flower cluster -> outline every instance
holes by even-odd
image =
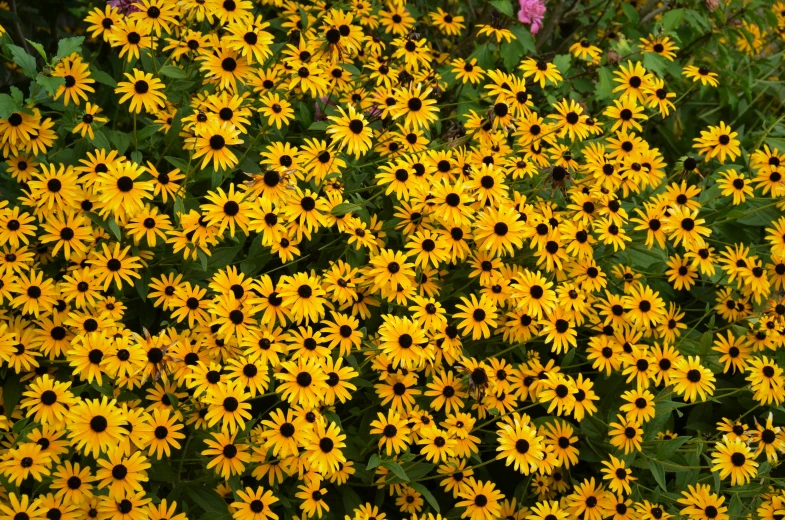
[[[72,36],[45,46],[0,28],[0,44],[14,82],[0,98],[0,137],[5,171],[0,193],[0,520],[328,519],[615,520],[782,518],[785,513],[781,456],[785,456],[785,137],[779,81],[785,32],[785,5],[733,0],[726,5],[608,1],[589,3],[496,0],[485,5],[367,0],[298,3],[287,0],[116,0],[99,6],[85,0],[73,8]]]

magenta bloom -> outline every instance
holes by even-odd
[[[530,30],[532,34],[537,34],[542,25],[542,20],[546,10],[544,3],[544,0],[519,0],[520,8],[518,15],[519,21],[525,24],[530,24]]]
[[[135,4],[137,3],[136,0],[110,0],[106,3],[112,7],[118,9],[119,12],[123,14],[129,14],[140,10]]]

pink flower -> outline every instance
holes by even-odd
[[[519,0],[520,8],[518,15],[519,21],[525,24],[530,24],[530,30],[532,34],[537,34],[542,25],[542,20],[546,10],[544,3],[544,0]]]
[[[136,0],[108,0],[108,5],[119,10],[120,13],[124,14],[128,14],[140,11],[139,7],[136,5]]]

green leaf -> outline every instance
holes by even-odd
[[[610,69],[606,67],[600,67],[597,72],[598,74],[598,81],[595,96],[597,100],[602,100],[611,99],[613,95],[613,90],[614,86],[613,81],[613,75]]]
[[[407,476],[411,479],[418,479],[427,475],[428,475],[435,466],[434,464],[430,464],[422,462],[416,463],[412,466],[406,469]]]
[[[653,459],[648,459],[649,468],[655,480],[661,488],[665,491],[667,491],[665,478],[665,474],[664,469],[662,464],[657,461]]]
[[[59,86],[64,85],[65,81],[63,77],[50,77],[39,73],[35,79],[36,83],[46,90],[47,94],[51,96],[54,96]]]
[[[324,413],[326,419],[331,422],[336,424],[338,427],[342,429],[341,419],[340,418],[336,412],[329,410],[325,410]]]
[[[785,150],[785,138],[768,137],[764,140],[770,146],[774,148],[778,148],[780,150]]]
[[[741,224],[758,227],[764,227],[771,226],[771,223],[775,221],[780,217],[779,212],[774,206],[764,207],[772,202],[756,199],[752,199],[748,201],[747,209],[745,212],[747,216],[738,219],[737,222]]]
[[[10,417],[20,400],[23,390],[23,386],[20,380],[20,375],[9,371],[9,372],[3,385],[3,391],[4,405],[6,417],[10,418]]]
[[[313,122],[313,118],[312,118],[310,109],[306,103],[301,101],[299,104],[299,110],[300,121],[304,127],[308,127]]]
[[[338,489],[341,494],[343,502],[344,507],[344,511],[348,512],[352,511],[358,507],[362,504],[362,500],[356,492],[348,485],[344,485],[339,487]]]
[[[606,428],[602,423],[589,416],[584,419],[580,424],[581,431],[587,438],[597,440],[604,440],[606,433]]]
[[[58,43],[58,48],[56,56],[56,59],[61,59],[65,58],[74,52],[80,51],[85,38],[82,35],[77,37],[73,37],[61,39]]]
[[[14,100],[21,106],[25,105],[24,104],[24,95],[20,89],[15,86],[11,86],[10,89],[11,95]]]
[[[159,71],[160,75],[175,79],[183,79],[187,78],[187,73],[183,70],[178,67],[169,65],[162,67]]]
[[[94,139],[91,140],[92,144],[98,149],[110,150],[111,146],[106,136],[103,131],[99,129],[100,130],[94,130]]]
[[[381,464],[381,460],[378,456],[377,454],[372,454],[369,459],[366,469],[369,470],[375,469],[377,467]]]
[[[176,482],[177,480],[177,475],[167,462],[152,460],[150,471],[147,471],[151,481]]]
[[[125,155],[126,152],[131,142],[131,137],[124,133],[119,131],[107,130],[108,136],[110,141],[115,147],[119,155]]]
[[[47,59],[46,53],[44,47],[40,44],[36,42],[34,42],[28,39],[25,40],[38,52],[38,54],[43,58],[45,62]]]
[[[501,47],[501,53],[505,67],[508,71],[512,72],[519,62],[521,58],[521,54],[518,52],[521,46],[516,40],[511,42],[504,42]]]
[[[88,217],[95,225],[103,229],[108,232],[109,232],[107,221],[100,216],[91,212],[87,212],[83,214]]]
[[[140,165],[142,164],[143,158],[143,154],[137,150],[134,150],[130,155],[131,160],[136,163]]]
[[[672,31],[679,25],[684,17],[684,8],[678,8],[669,11],[664,14],[662,18],[663,30],[667,32]]]
[[[350,213],[355,212],[360,210],[364,206],[353,203],[348,202],[344,202],[335,206],[331,210],[331,214],[335,216],[341,216]]]
[[[145,140],[158,133],[161,128],[160,124],[155,123],[146,126],[137,131],[137,140],[141,141]]]
[[[351,63],[342,63],[341,66],[344,70],[348,71],[355,78],[360,76],[361,75],[361,71]]]
[[[166,395],[172,407],[172,408],[175,412],[178,411],[180,403],[180,399],[175,395],[173,393],[167,392],[166,391]]]
[[[478,65],[483,68],[487,69],[492,67],[495,60],[495,53],[492,47],[489,43],[485,43],[478,46],[477,47],[470,57],[476,57],[478,61]]]
[[[28,416],[23,419],[21,419],[15,423],[12,428],[13,432],[19,435],[20,439],[24,434],[21,433],[25,430],[29,423],[31,429],[37,426],[35,423],[31,424],[32,416]]]
[[[179,197],[176,197],[173,205],[173,209],[175,216],[185,213],[185,208],[182,197],[178,196]]]
[[[440,508],[438,502],[428,489],[422,484],[417,482],[410,483],[410,485],[413,489],[422,495],[425,499],[437,513],[440,513]]]
[[[118,241],[122,241],[122,233],[117,223],[114,219],[109,219],[107,224],[110,230],[114,235],[117,239]]]
[[[561,366],[570,366],[575,357],[577,350],[578,349],[573,348],[563,357],[560,363]]]
[[[529,29],[522,24],[513,24],[509,29],[514,34],[524,53],[536,54],[536,48],[534,39]]]
[[[102,384],[99,385],[98,380],[93,380],[90,386],[103,395],[110,395],[112,392],[112,385],[108,379],[103,379]]]
[[[624,12],[627,19],[633,24],[637,25],[640,20],[640,16],[638,12],[632,4],[624,2],[626,3],[622,3],[622,8]]]
[[[209,257],[202,250],[198,250],[197,254],[203,271],[207,271],[208,269]]]
[[[405,482],[409,482],[409,478],[406,473],[401,466],[401,465],[396,462],[389,460],[382,460],[381,465],[390,471],[399,479]]]
[[[300,32],[303,33],[307,32],[309,18],[306,11],[302,5],[299,5],[299,11],[301,20],[300,27]]]
[[[656,403],[655,408],[655,417],[644,428],[645,432],[644,439],[649,440],[654,439],[657,433],[664,429],[665,425],[671,419],[672,411],[678,404],[668,400],[661,400]]]
[[[698,432],[709,431],[713,431],[715,420],[712,412],[713,407],[711,402],[704,402],[693,406],[688,416],[685,428],[691,430]]]
[[[644,52],[643,64],[646,69],[653,72],[662,79],[664,77],[668,64],[666,59],[658,54],[651,52]]]
[[[645,269],[659,262],[667,262],[667,257],[664,251],[658,248],[651,249],[646,249],[646,246],[642,245],[632,248],[628,248],[627,253],[628,253],[631,265]]]
[[[6,47],[10,50],[14,62],[21,68],[23,73],[28,77],[32,79],[36,76],[36,61],[34,57],[29,54],[21,47],[14,45],[9,45]]]
[[[107,73],[91,67],[91,78],[97,82],[111,87],[117,87],[117,83],[115,79]]]
[[[660,445],[657,451],[657,459],[665,461],[670,459],[682,445],[692,438],[688,436],[681,436],[666,442]]]
[[[21,108],[17,103],[10,95],[6,94],[0,94],[0,118],[6,119],[12,115],[13,113],[18,112]]]
[[[180,158],[175,157],[171,156],[166,156],[163,158],[173,166],[178,169],[183,173],[186,173],[188,169],[188,162]]]
[[[235,257],[242,248],[242,243],[240,246],[230,247],[216,248],[213,252],[210,258],[210,266],[221,268],[226,267]]]
[[[136,278],[134,285],[142,301],[147,301],[147,294],[149,286],[150,280],[150,270],[146,269],[141,273],[141,278]]]
[[[563,75],[571,68],[571,62],[572,56],[569,54],[565,54],[561,55],[556,55],[553,59],[553,63],[559,70]]]
[[[185,488],[187,493],[195,503],[207,513],[213,513],[218,515],[222,518],[228,518],[229,514],[228,505],[224,500],[215,490],[210,487],[202,486],[189,486]]]
[[[262,172],[261,168],[258,162],[247,157],[240,163],[240,169],[243,173],[248,174],[261,174]]]
[[[710,29],[711,25],[709,21],[706,16],[699,12],[690,9],[684,10],[684,17],[687,21],[693,28],[698,30],[703,31]]]
[[[739,495],[739,493],[733,493],[733,496],[729,504],[728,511],[728,515],[732,518],[738,518],[744,516],[743,514],[744,507]]]
[[[491,0],[491,4],[500,12],[511,18],[514,17],[512,5],[509,0]]]

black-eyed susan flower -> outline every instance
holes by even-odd
[[[338,107],[338,116],[327,116],[334,124],[328,126],[327,133],[332,135],[335,140],[345,150],[347,154],[352,154],[357,158],[365,154],[371,147],[371,137],[372,133],[367,121],[363,115],[356,112],[353,106],[349,105],[345,112],[342,107]]]
[[[732,161],[741,154],[739,146],[741,142],[737,139],[738,133],[731,130],[730,126],[721,121],[719,126],[709,126],[708,130],[702,131],[700,137],[695,139],[695,145],[692,147],[698,149],[701,154],[705,155],[706,162],[716,156],[721,163],[725,163],[727,157]]]
[[[337,470],[339,463],[345,463],[346,459],[341,449],[347,447],[344,442],[346,435],[341,433],[340,429],[333,423],[326,425],[320,422],[315,424],[313,430],[309,432],[305,442],[305,456],[315,470],[323,474]]]
[[[609,427],[610,443],[618,448],[623,450],[625,454],[635,451],[641,451],[641,443],[643,440],[643,430],[639,422],[625,417],[621,415],[617,415],[618,422],[610,422]]]
[[[471,299],[462,298],[462,303],[455,306],[460,311],[452,317],[464,320],[458,325],[466,334],[471,333],[473,339],[486,338],[490,336],[490,327],[495,327],[497,314],[496,307],[493,302],[483,295],[478,300],[475,295],[471,295]]]
[[[669,36],[655,36],[650,34],[648,38],[640,38],[641,46],[644,52],[654,53],[664,58],[669,61],[674,61],[676,54],[679,49]]]
[[[108,42],[114,27],[122,20],[121,15],[116,7],[106,5],[103,9],[96,7],[85,17],[85,22],[90,24],[88,30],[93,38],[102,37],[103,41]]]
[[[94,79],[90,78],[89,64],[84,62],[78,55],[73,55],[66,58],[57,64],[52,72],[52,77],[62,77],[64,82],[56,91],[54,98],[57,99],[62,96],[64,105],[68,106],[69,102],[73,101],[75,105],[79,106],[81,100],[87,101],[88,97],[87,93],[95,93],[95,89],[90,85],[95,83]],[[89,112],[89,103],[87,109]]]
[[[682,73],[684,76],[696,82],[700,81],[703,86],[708,85],[712,87],[716,87],[719,85],[718,74],[710,70],[708,67],[704,66],[699,67],[692,65],[688,65],[683,68]]]
[[[608,486],[611,491],[618,494],[627,493],[631,493],[630,483],[638,479],[632,475],[632,471],[626,465],[624,461],[611,455],[610,460],[601,462],[605,467],[601,470],[603,474],[603,480],[609,480]]]
[[[675,385],[674,389],[688,401],[696,401],[699,395],[702,402],[709,396],[713,395],[715,386],[715,378],[711,371],[704,367],[700,363],[700,358],[690,356],[681,359],[674,367],[674,371],[670,376]]]
[[[142,489],[142,482],[147,481],[148,477],[145,470],[151,468],[148,460],[140,451],[126,458],[121,450],[114,450],[107,458],[98,461],[99,467],[96,474],[99,489],[108,487],[109,497],[117,498],[133,494]]]
[[[103,243],[101,252],[94,252],[94,256],[91,262],[93,269],[91,269],[96,278],[96,283],[107,290],[113,281],[118,288],[122,287],[123,282],[133,284],[133,278],[140,278],[140,276],[136,271],[140,266],[138,257],[129,255],[130,245],[121,250],[120,243],[115,243],[113,249],[110,249],[106,243]]]
[[[620,65],[619,70],[614,72],[615,77],[613,81],[620,84],[613,89],[613,92],[622,92],[637,101],[643,103],[645,99],[645,91],[649,86],[652,78],[649,72],[643,66],[640,62],[636,62],[628,61],[625,68],[625,64]]]
[[[744,485],[757,475],[757,468],[759,464],[755,462],[753,453],[747,445],[747,444],[738,440],[732,440],[725,438],[715,445],[715,450],[712,456],[712,471],[717,471],[722,479],[731,476],[731,486]]]
[[[258,110],[264,117],[268,118],[268,124],[270,127],[274,126],[279,129],[285,124],[288,124],[294,117],[294,111],[288,101],[276,93],[270,93],[259,99],[263,106]]]
[[[205,402],[209,407],[205,418],[210,426],[220,424],[221,429],[234,433],[245,426],[245,421],[250,420],[251,416],[248,410],[252,407],[248,402],[250,395],[244,392],[244,387],[234,380],[234,382],[220,383],[206,392]]]
[[[636,98],[628,95],[624,95],[620,99],[612,101],[615,106],[610,106],[604,111],[604,115],[616,120],[610,130],[615,131],[618,127],[623,131],[635,130],[642,131],[642,127],[638,121],[648,119],[644,112],[644,106],[639,106],[636,101]]]
[[[397,92],[395,105],[392,108],[392,112],[393,118],[397,119],[403,117],[406,125],[417,128],[422,127],[426,128],[430,126],[431,122],[437,120],[436,100],[427,98],[433,89],[423,89],[422,86],[416,85],[405,89],[401,89]]]
[[[212,121],[194,137],[192,146],[187,147],[194,151],[193,158],[202,158],[202,169],[212,162],[213,169],[217,171],[228,171],[237,164],[237,157],[229,147],[243,143],[239,136],[240,132],[235,126],[229,123]]]
[[[249,487],[236,491],[240,500],[235,501],[230,505],[235,511],[233,516],[238,520],[274,520],[278,518],[276,514],[272,512],[270,506],[280,500],[273,495],[272,490],[266,490],[261,486],[254,489]]]
[[[36,481],[40,482],[44,477],[49,475],[50,455],[44,451],[42,446],[36,443],[30,442],[26,442],[20,444],[15,448],[8,451],[2,462],[0,462],[0,471],[7,478],[9,482],[19,486],[26,478],[31,477]]]
[[[466,516],[472,520],[482,520],[488,518],[496,517],[500,510],[500,502],[504,496],[501,492],[497,490],[495,484],[489,481],[485,482],[475,480],[473,476],[467,479],[467,488],[459,494],[460,501],[456,505],[459,507],[466,507]]]
[[[454,36],[459,35],[462,30],[465,26],[463,22],[466,19],[462,16],[453,14],[446,12],[442,9],[437,7],[436,11],[428,13],[432,23],[443,33],[449,36]]]
[[[143,108],[148,112],[156,112],[158,104],[162,103],[166,98],[162,91],[165,87],[162,81],[154,76],[150,73],[146,73],[134,67],[133,74],[124,73],[128,81],[118,83],[115,93],[122,95],[119,102],[123,103],[130,100],[129,111],[139,114]]]
[[[539,467],[540,462],[544,457],[543,437],[538,436],[537,430],[531,425],[515,421],[511,423],[501,423],[497,433],[499,440],[499,445],[496,449],[499,453],[496,458],[505,461],[505,464],[526,475],[536,471]]]
[[[292,362],[282,362],[281,367],[287,372],[276,373],[275,378],[282,381],[278,387],[282,397],[290,402],[302,405],[315,405],[326,390],[328,378],[317,362],[300,358],[296,364]]]
[[[212,459],[208,465],[208,469],[212,468],[224,478],[229,478],[233,475],[238,475],[243,473],[246,463],[250,462],[250,458],[247,445],[235,442],[235,435],[230,435],[224,432],[214,433],[212,439],[207,439],[205,442],[208,448],[201,453]]]

